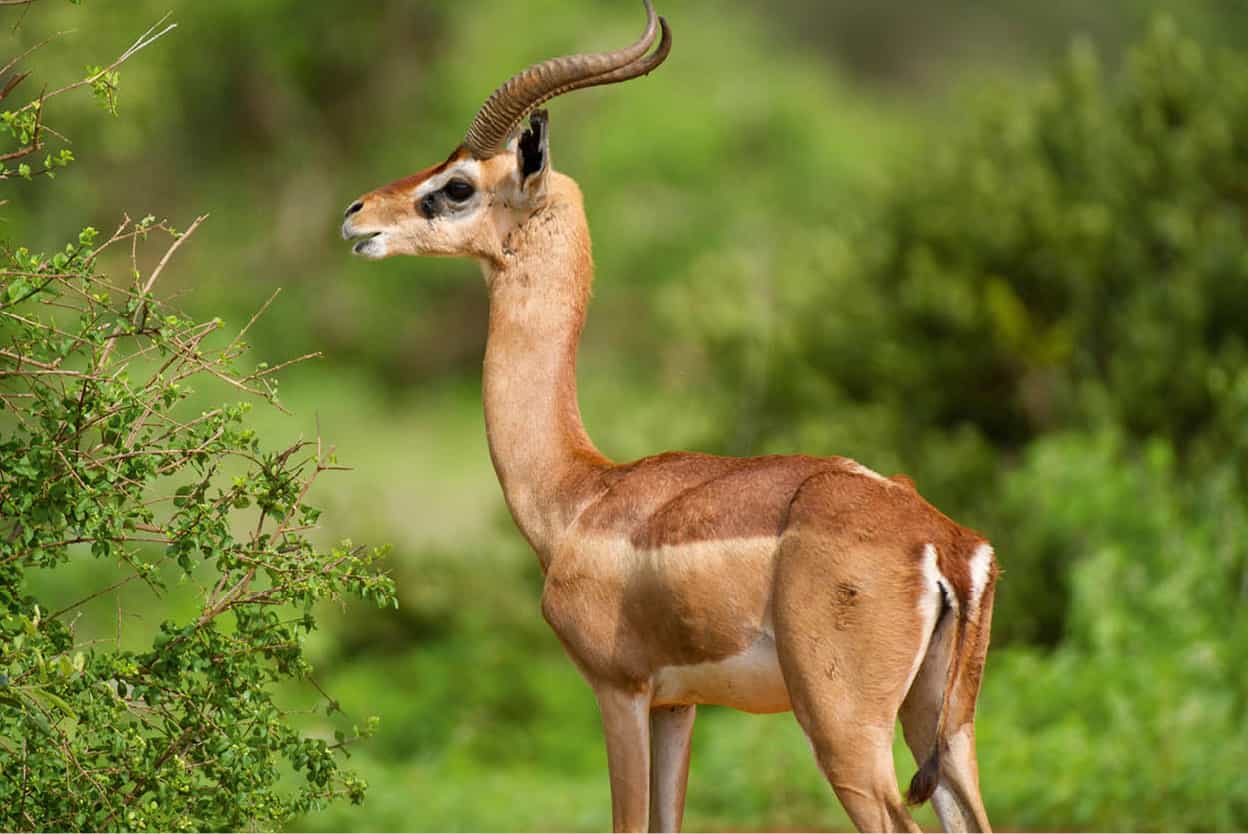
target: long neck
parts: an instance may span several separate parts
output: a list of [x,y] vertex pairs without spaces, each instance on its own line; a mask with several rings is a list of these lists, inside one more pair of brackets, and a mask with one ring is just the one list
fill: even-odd
[[592,278],[592,261],[587,227],[575,185],[552,190],[550,204],[512,232],[507,241],[508,255],[487,270],[490,298],[490,317],[483,378],[485,419],[491,456],[512,515],[546,567],[561,534],[583,506],[595,474],[611,463],[595,448],[584,429],[577,400],[576,355]]

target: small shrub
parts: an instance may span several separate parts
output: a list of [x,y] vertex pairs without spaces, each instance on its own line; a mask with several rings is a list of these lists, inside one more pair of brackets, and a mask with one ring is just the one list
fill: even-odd
[[[293,816],[342,796],[358,803],[366,786],[339,763],[346,744],[373,731],[374,720],[347,729],[338,718],[314,734],[298,730],[274,692],[281,680],[311,680],[301,643],[316,626],[316,602],[351,594],[385,606],[394,601],[392,581],[374,568],[377,552],[351,546],[318,548],[309,537],[320,512],[306,500],[317,476],[338,466],[319,440],[271,448],[248,426],[249,401],[196,409],[193,387],[223,388],[276,404],[275,368],[240,371],[245,331],[223,340],[221,321],[194,322],[159,300],[156,283],[200,221],[183,233],[151,218],[121,224],[110,236],[86,228],[61,250],[42,254],[11,243],[0,246],[0,774],[0,827],[9,830],[231,829],[280,826]],[[73,158],[46,150],[46,95],[0,115],[0,123],[14,145],[0,178],[49,176]],[[80,598],[57,598],[62,581],[87,562],[105,565],[112,582]],[[118,80],[115,65],[94,72],[82,83],[113,110]],[[124,252],[129,274],[120,282],[101,274],[101,261]],[[116,606],[115,630],[82,614],[103,602]],[[148,246],[162,239],[169,243],[150,268],[142,268]],[[132,619],[151,610],[169,613],[156,625]],[[11,75],[1,97],[9,96],[25,76]],[[157,601],[176,591],[181,606]],[[138,599],[121,593],[137,586],[146,592]],[[154,39],[151,31],[125,57]],[[16,161],[43,156],[42,166]]]

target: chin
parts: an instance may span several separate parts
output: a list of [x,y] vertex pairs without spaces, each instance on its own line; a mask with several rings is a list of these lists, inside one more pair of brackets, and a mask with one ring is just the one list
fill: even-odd
[[353,254],[363,257],[370,260],[379,260],[387,257],[391,254],[388,249],[384,236],[379,235],[357,242],[352,249]]

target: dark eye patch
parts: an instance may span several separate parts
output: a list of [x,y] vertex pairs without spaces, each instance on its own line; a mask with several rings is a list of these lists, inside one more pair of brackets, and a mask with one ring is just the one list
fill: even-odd
[[463,202],[472,196],[475,190],[472,184],[462,179],[455,178],[451,180],[444,186],[443,190],[452,201],[459,202]]

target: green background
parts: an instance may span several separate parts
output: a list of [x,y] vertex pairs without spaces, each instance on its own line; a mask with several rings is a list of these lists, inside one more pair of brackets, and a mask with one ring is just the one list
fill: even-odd
[[[1248,825],[1246,689],[1248,377],[1244,335],[1248,312],[1248,62],[1233,51],[1248,42],[1248,13],[1237,2],[855,2],[660,0],[676,36],[671,60],[647,79],[573,95],[550,106],[553,163],[583,186],[599,274],[580,361],[581,409],[599,448],[619,461],[670,448],[849,455],[882,472],[908,472],[929,500],[993,538],[1004,570],[978,726],[984,796],[995,826],[1028,829],[1242,829]],[[171,5],[178,29],[123,67],[119,119],[83,101],[61,103],[53,126],[80,141],[79,161],[50,189],[7,183],[0,236],[50,250],[86,226],[154,214],[184,228],[200,213],[211,214],[165,280],[189,314],[242,325],[277,287],[283,292],[250,337],[270,363],[315,350],[325,355],[283,375],[283,400],[295,416],[258,408],[269,437],[322,434],[354,468],[316,486],[325,539],[392,543],[400,610],[329,610],[311,648],[319,679],[351,716],[381,715],[382,731],[352,758],[372,786],[366,802],[303,819],[297,828],[360,830],[600,830],[611,823],[605,762],[593,699],[540,617],[541,572],[509,520],[488,460],[478,396],[487,302],[478,266],[450,260],[363,262],[337,237],[342,209],[359,194],[445,158],[488,92],[514,70],[546,56],[629,43],[641,26],[640,3],[221,0]],[[703,707],[696,730],[686,829],[813,829],[849,826],[790,715],[756,717]],[[67,29],[35,58],[44,81],[56,87],[109,60],[171,8],[169,0],[72,5],[46,0],[12,33],[21,10],[0,10],[10,53]],[[75,562],[48,592],[73,599],[102,582],[98,567]],[[138,628],[191,601],[174,595],[145,607]],[[291,689],[291,709],[314,703],[314,693]],[[898,746],[899,777],[907,782],[914,765]]]

